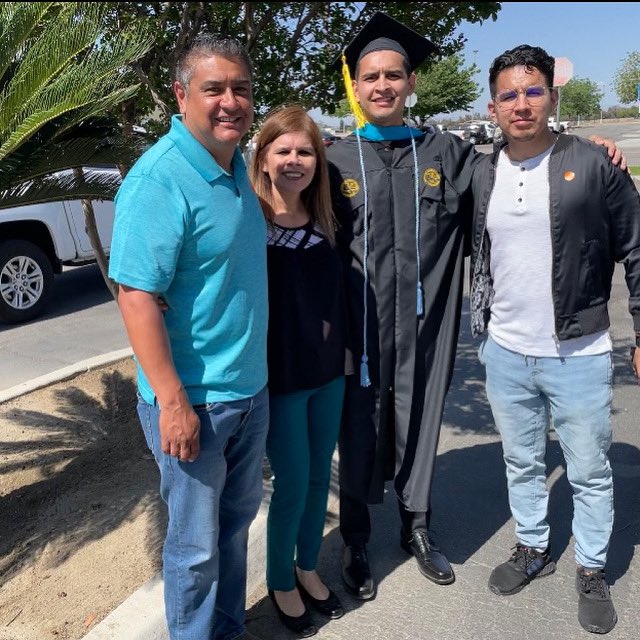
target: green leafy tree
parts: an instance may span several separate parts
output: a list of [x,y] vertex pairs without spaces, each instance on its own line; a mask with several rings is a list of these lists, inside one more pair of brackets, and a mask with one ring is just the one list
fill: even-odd
[[176,56],[195,35],[203,31],[227,34],[236,37],[245,44],[255,64],[255,97],[258,114],[264,113],[275,106],[292,101],[333,114],[344,95],[340,74],[333,65],[343,46],[351,40],[375,11],[383,11],[429,37],[438,45],[442,55],[449,56],[461,51],[465,41],[463,34],[454,35],[455,30],[463,21],[476,22],[496,18],[501,3],[451,3],[431,2],[409,3],[383,2],[242,2],[202,3],[190,2],[150,3],[114,2],[109,4],[108,33],[119,34],[146,23],[155,35],[154,48],[133,66],[146,91],[123,105],[121,117],[127,123],[146,118],[147,126],[158,133],[165,130],[171,113],[176,110],[171,88],[171,69]]
[[597,83],[589,79],[576,77],[569,81],[566,85],[561,88],[561,118],[583,117],[595,114],[600,111],[600,104],[604,95]]
[[342,118],[352,116],[351,109],[347,99],[343,97],[337,104],[334,111],[333,115],[337,117]]
[[[144,55],[153,42],[140,31],[114,40],[104,37],[104,22],[107,10],[103,3],[47,2],[0,2],[0,209],[30,203],[43,202],[66,198],[111,198],[119,181],[118,176],[83,171],[84,165],[129,161],[132,146],[120,136],[117,124],[101,118],[121,102],[134,96],[138,88],[135,78],[126,72],[128,63]],[[90,201],[84,202],[90,236],[94,231],[96,239],[95,219]],[[94,245],[104,274],[106,262],[99,243]]]
[[481,91],[478,84],[473,78],[480,70],[474,65],[464,68],[462,58],[457,55],[453,55],[434,63],[425,70],[418,72],[416,87],[417,103],[411,110],[413,115],[426,119],[436,114],[443,113],[450,113],[460,110],[465,111],[469,109],[474,101],[479,98]]
[[638,111],[636,106],[623,107],[619,105],[609,107],[603,114],[604,118],[610,119],[617,118],[628,118],[637,116]]
[[624,104],[628,104],[637,101],[638,97],[638,86],[640,83],[640,51],[636,51],[628,54],[617,71],[615,76],[613,85],[619,100]]

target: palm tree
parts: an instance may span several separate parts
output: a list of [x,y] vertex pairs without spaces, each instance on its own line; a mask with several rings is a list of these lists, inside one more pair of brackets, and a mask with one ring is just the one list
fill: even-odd
[[0,6],[0,208],[64,199],[83,199],[90,238],[92,229],[96,237],[92,243],[106,281],[106,259],[99,244],[90,198],[111,199],[120,181],[117,174],[84,170],[86,166],[106,164],[128,164],[139,151],[133,141],[124,137],[115,121],[104,118],[113,108],[136,93],[138,86],[127,66],[143,56],[152,46],[153,40],[138,29],[108,41],[104,36],[104,25],[110,3],[80,2],[2,2]]
[[[83,124],[107,113],[115,106],[134,95],[139,87],[126,72],[127,66],[147,52],[153,41],[144,35],[122,37],[109,43],[102,39],[104,19],[108,10],[108,3],[40,2],[0,2],[0,207],[14,206],[22,202],[33,202],[30,193],[37,193],[37,202],[47,198],[37,178],[68,168],[116,160],[126,147],[112,135],[106,138],[104,128],[94,131]],[[79,189],[73,196],[103,196],[105,191],[69,183],[63,186],[68,190]],[[89,175],[86,184],[92,184]]]

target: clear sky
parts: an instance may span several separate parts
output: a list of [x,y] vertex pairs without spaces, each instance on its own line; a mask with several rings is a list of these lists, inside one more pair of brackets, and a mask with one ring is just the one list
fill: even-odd
[[552,56],[569,58],[573,63],[574,77],[585,78],[600,83],[604,96],[601,106],[606,108],[620,103],[612,87],[613,79],[627,53],[640,50],[640,2],[503,2],[495,22],[488,20],[481,25],[462,23],[456,33],[462,33],[468,38],[463,53],[467,65],[476,62],[481,72],[475,77],[484,92],[471,110],[485,113],[488,100],[488,70],[493,59],[505,50],[524,43],[542,47]]
[[[620,103],[612,87],[613,79],[624,58],[631,52],[640,50],[640,2],[503,2],[496,21],[487,20],[482,25],[463,22],[455,33],[462,33],[468,38],[462,53],[467,66],[475,61],[480,71],[475,77],[482,90],[481,96],[471,108],[472,112],[486,113],[486,106],[489,100],[488,85],[488,73],[490,65],[494,58],[506,50],[524,43],[542,47],[552,56],[569,58],[573,64],[573,77],[586,78],[598,83],[604,94],[601,107],[606,108]],[[462,111],[454,114],[442,114],[435,119],[463,117]],[[335,126],[339,120],[325,115],[319,119]],[[315,109],[310,114],[316,118],[319,114]]]

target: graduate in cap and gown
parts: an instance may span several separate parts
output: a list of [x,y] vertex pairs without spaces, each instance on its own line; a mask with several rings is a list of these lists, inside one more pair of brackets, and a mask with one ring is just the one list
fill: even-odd
[[377,586],[370,572],[366,548],[371,529],[368,504],[382,502],[385,482],[392,479],[401,519],[400,544],[416,557],[421,573],[438,585],[455,582],[454,571],[430,534],[430,492],[445,399],[452,376],[461,307],[465,235],[472,216],[471,177],[479,155],[470,144],[454,136],[404,126],[403,117],[406,98],[414,92],[416,77],[414,71],[436,48],[430,41],[384,14],[377,13],[342,53],[340,64],[358,127],[351,135],[328,148],[333,202],[339,225],[337,243],[345,264],[350,340],[356,374],[348,377],[340,440],[340,528],[345,544],[341,575],[349,593],[362,600],[374,598]]

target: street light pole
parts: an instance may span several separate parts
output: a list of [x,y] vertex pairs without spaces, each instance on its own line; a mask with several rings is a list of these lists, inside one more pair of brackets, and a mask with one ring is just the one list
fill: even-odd
[[598,81],[597,83],[600,88],[602,93],[602,97],[600,99],[600,124],[604,123],[603,122],[603,117],[602,100],[604,96],[604,93],[606,89],[607,83],[603,81]]

